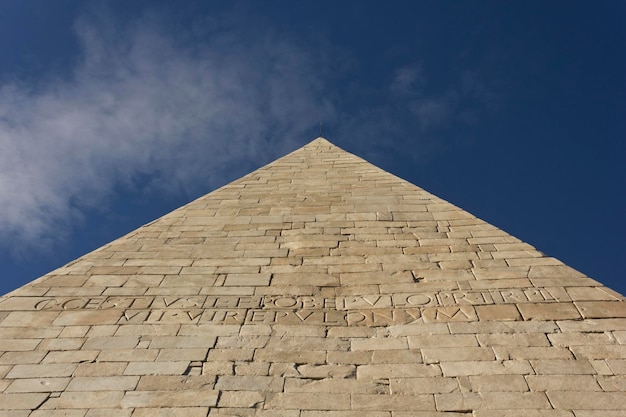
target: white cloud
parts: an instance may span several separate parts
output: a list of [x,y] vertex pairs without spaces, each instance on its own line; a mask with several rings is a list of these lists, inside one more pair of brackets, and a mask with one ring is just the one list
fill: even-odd
[[423,129],[435,127],[446,121],[449,121],[454,111],[454,100],[449,96],[440,96],[442,97],[420,99],[413,101],[410,105],[411,109],[417,117],[420,123],[421,128]]
[[392,92],[399,95],[414,95],[420,93],[422,85],[426,82],[426,78],[421,67],[417,65],[411,65],[409,66],[404,66],[397,69],[390,86]]
[[[171,22],[160,22],[158,16],[147,14],[122,26],[117,19],[82,17],[74,27],[83,52],[68,75],[46,74],[34,87],[18,82],[0,84],[0,247],[45,246],[73,231],[71,225],[80,219],[86,208],[107,206],[119,186],[141,193],[147,186],[160,192],[198,194],[224,182],[234,167],[259,165],[282,155],[315,136],[317,123],[323,121],[349,149],[368,157],[374,152],[385,155],[396,149],[419,149],[415,157],[424,158],[444,141],[434,140],[437,129],[473,116],[463,101],[483,101],[490,89],[481,84],[479,74],[472,73],[442,91],[426,84],[426,74],[418,64],[397,68],[387,86],[364,86],[348,82],[342,65],[349,61],[350,52],[308,46],[306,50],[283,35],[279,36],[262,24],[263,30],[252,27],[254,20],[238,21],[237,15],[200,17],[185,29],[173,29]],[[349,103],[358,97],[359,106],[335,109],[332,103]],[[331,84],[342,77],[344,82]]]
[[[154,19],[143,19],[121,28],[103,21],[82,19],[75,25],[84,53],[70,76],[63,79],[50,78],[35,90],[14,82],[0,87],[0,242],[22,245],[52,240],[86,208],[105,202],[115,186],[121,184],[132,187],[135,176],[158,174],[164,190],[210,183],[228,166],[238,160],[266,161],[294,147],[296,140],[314,136],[314,127],[320,119],[331,120],[332,106],[321,97],[323,71],[313,57],[293,44],[267,34],[253,41],[238,38],[227,32],[215,32],[201,42],[180,41],[185,37],[165,33]],[[272,147],[263,146],[271,140]]]

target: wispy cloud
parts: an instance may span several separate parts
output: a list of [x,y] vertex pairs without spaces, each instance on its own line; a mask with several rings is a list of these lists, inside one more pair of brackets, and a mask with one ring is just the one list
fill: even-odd
[[314,125],[321,119],[331,120],[332,106],[322,98],[323,72],[312,56],[293,44],[267,33],[253,41],[237,38],[227,31],[216,30],[201,40],[183,38],[196,36],[191,32],[176,36],[165,32],[158,19],[144,18],[122,28],[104,20],[84,18],[76,22],[76,33],[84,52],[70,75],[62,79],[49,79],[35,90],[15,82],[0,86],[0,243],[16,246],[51,241],[86,208],[104,202],[116,185],[132,186],[136,176],[157,176],[162,189],[172,190],[215,182],[215,177],[237,161],[265,161],[295,146],[296,139],[313,137]]
[[17,246],[52,240],[86,208],[102,202],[117,184],[131,186],[136,175],[158,175],[160,187],[168,191],[201,184],[218,184],[224,169],[242,160],[265,161],[274,156],[268,149],[281,153],[295,146],[293,139],[313,136],[313,128],[322,114],[331,113],[331,107],[318,93],[322,80],[319,66],[314,65],[313,58],[295,45],[266,33],[254,42],[238,39],[228,32],[215,31],[202,42],[189,42],[164,32],[156,20],[147,18],[120,28],[106,21],[83,18],[76,23],[76,34],[81,42],[83,53],[72,74],[64,79],[50,79],[34,90],[17,83],[0,85],[0,236],[3,243]]
[[439,91],[427,89],[428,79],[421,65],[416,64],[399,67],[394,74],[389,86],[389,92],[399,100],[404,101],[406,107],[415,117],[421,131],[426,131],[436,129],[446,125],[463,125],[472,124],[476,121],[478,113],[488,109],[493,109],[498,101],[498,96],[481,78],[477,71],[465,70],[454,74],[454,79],[450,80],[449,84]]
[[[182,29],[162,20],[157,14],[148,14],[121,25],[120,20],[100,13],[79,18],[74,27],[82,52],[69,73],[55,76],[47,75],[35,86],[17,82],[0,84],[0,246],[4,250],[47,245],[72,232],[72,226],[88,208],[108,205],[120,185],[128,190],[155,189],[162,193],[186,193],[193,195],[232,178],[233,167],[253,168],[293,149],[315,135],[317,122],[324,121],[349,149],[364,156],[392,154],[388,150],[419,149],[419,158],[426,158],[427,150],[442,146],[433,137],[438,128],[475,117],[471,110],[481,107],[465,105],[471,99],[481,100],[489,93],[475,73],[460,74],[458,83],[443,91],[427,91],[428,75],[418,63],[393,69],[388,85],[360,85],[335,81],[351,79],[341,57],[350,62],[349,51],[327,52],[328,48],[300,47],[296,38],[272,33],[272,29],[254,30],[249,17],[217,16],[202,18]],[[360,106],[345,110],[341,103],[358,101]]]

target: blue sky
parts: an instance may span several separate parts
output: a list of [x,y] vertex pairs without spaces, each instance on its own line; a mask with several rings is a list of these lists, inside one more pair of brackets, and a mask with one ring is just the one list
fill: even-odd
[[0,5],[0,291],[7,292],[313,140],[324,122],[324,136],[339,146],[467,210],[622,293],[626,293],[625,227],[626,197],[626,3],[620,1],[404,2],[260,1],[256,2],[7,0]]

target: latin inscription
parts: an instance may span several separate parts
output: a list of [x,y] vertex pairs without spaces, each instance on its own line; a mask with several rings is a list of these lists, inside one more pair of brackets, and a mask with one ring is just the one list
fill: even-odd
[[543,303],[570,301],[564,288],[528,288],[523,289],[453,292],[382,294],[335,297],[270,295],[264,296],[151,296],[132,297],[114,296],[90,297],[15,297],[0,303],[0,311],[32,310],[47,311],[113,310],[120,310],[119,323],[166,323],[261,324],[304,324],[350,326],[380,326],[427,322],[478,321],[475,306],[496,304]]
[[571,301],[564,289],[556,288],[532,288],[524,289],[473,292],[405,293],[389,295],[363,295],[327,298],[315,296],[166,296],[121,297],[117,296],[105,297],[15,297],[0,304],[0,311],[29,310],[72,310],[95,309],[174,309],[189,308],[212,309],[270,309],[283,310],[318,309],[334,309],[338,310],[403,308],[436,306],[481,305],[514,303]]

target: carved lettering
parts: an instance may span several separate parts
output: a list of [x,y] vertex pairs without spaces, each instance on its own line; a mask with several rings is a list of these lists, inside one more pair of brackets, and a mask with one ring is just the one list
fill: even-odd
[[45,299],[35,303],[34,308],[36,310],[44,310],[53,309],[57,304],[56,305],[56,300],[52,299]]
[[118,324],[143,323],[176,323],[180,324],[199,323],[226,324],[270,324],[348,326],[375,326],[398,325],[421,322],[477,321],[478,317],[473,306],[510,303],[551,303],[571,300],[563,287],[545,288],[518,288],[503,290],[463,291],[446,291],[427,293],[371,294],[335,297],[282,295],[248,296],[221,295],[217,296],[182,295],[173,297],[159,296],[40,297],[16,297],[3,302],[1,306],[10,311],[29,310],[64,311],[89,310],[123,310]]
[[188,308],[201,307],[204,303],[204,297],[160,297],[154,300],[154,307],[161,308]]
[[124,312],[123,317],[119,320],[123,323],[140,323],[146,321],[150,313],[149,311],[134,311],[128,310]]
[[434,297],[427,294],[411,294],[406,296],[404,299],[404,303],[403,305],[415,307],[420,306],[425,306],[433,304],[435,299]]
[[469,306],[461,306],[457,307],[439,307],[425,308],[422,313],[424,322],[441,322],[464,321],[473,321],[477,320],[477,316],[473,307]]
[[392,297],[389,295],[373,295],[369,296],[356,296],[346,297],[340,298],[337,304],[341,306],[342,309],[347,310],[351,309],[368,308],[387,308],[392,307]]

